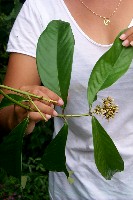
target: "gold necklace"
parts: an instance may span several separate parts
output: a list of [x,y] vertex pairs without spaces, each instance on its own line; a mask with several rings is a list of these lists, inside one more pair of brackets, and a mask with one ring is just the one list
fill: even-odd
[[105,26],[110,25],[108,24],[112,21],[110,21],[111,17],[115,14],[118,9],[118,8],[120,5],[122,1],[123,0],[119,0],[119,2],[116,7],[114,11],[113,11],[109,17],[105,17],[100,15],[96,13],[92,10],[81,0],[79,0],[89,11],[100,18],[104,19],[103,20],[104,25],[107,25]]

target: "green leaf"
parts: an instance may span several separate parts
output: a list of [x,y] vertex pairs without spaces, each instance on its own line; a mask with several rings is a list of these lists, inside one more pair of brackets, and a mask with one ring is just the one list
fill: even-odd
[[66,164],[65,149],[66,143],[68,132],[68,126],[69,125],[65,124],[64,125],[56,136],[51,142],[46,149],[46,150],[42,158],[42,163],[45,169],[52,171],[63,172],[65,173],[67,177],[69,177],[69,173],[66,168]]
[[[0,103],[0,109],[2,109],[3,108],[14,104],[14,102],[13,102],[5,97],[4,97]],[[25,98],[19,95],[13,94],[8,94],[9,98],[11,98],[15,100],[16,101],[21,102],[27,100]]]
[[95,100],[97,93],[101,90],[106,88],[110,86],[114,83],[128,70],[133,58],[133,47],[129,47],[127,48],[123,46],[121,40],[119,39],[120,33],[115,40],[115,41],[112,47],[98,60],[93,69],[88,83],[88,100],[90,107]]
[[67,101],[68,91],[70,83],[71,74],[73,58],[74,46],[74,39],[72,31],[69,23],[68,22],[64,22],[60,20],[54,20],[49,23],[47,27],[41,35],[38,41],[37,50],[37,61],[38,71],[42,82],[44,86],[55,92],[57,94],[63,99],[65,108]]
[[0,168],[2,168],[10,175],[20,179],[21,181],[21,161],[22,147],[22,143],[23,137],[29,121],[27,117],[26,119],[25,119],[11,131],[11,132],[0,145]]
[[104,129],[95,117],[92,117],[92,128],[93,136],[94,150],[95,162],[97,167],[99,171],[102,175],[106,179],[108,180],[112,178],[113,175],[117,172],[123,171],[124,169],[124,163],[117,149],[112,140]]

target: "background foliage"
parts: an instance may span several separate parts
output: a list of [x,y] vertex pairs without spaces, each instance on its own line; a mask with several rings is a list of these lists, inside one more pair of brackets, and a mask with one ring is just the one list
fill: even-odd
[[[26,186],[23,190],[20,188],[20,184],[16,178],[12,177],[8,177],[5,172],[0,169],[0,199],[27,199],[44,200],[42,199],[49,200],[48,189],[48,173],[43,167],[40,162],[40,158],[41,158],[45,148],[51,140],[53,129],[53,122],[52,120],[47,123],[40,122],[36,126],[32,134],[24,138],[23,149],[23,165],[22,163],[23,169],[22,174],[27,180]],[[2,84],[3,80],[5,74],[9,56],[7,52],[6,53],[6,48],[10,31],[16,17],[21,7],[25,0],[0,0],[0,84]]]
[[0,83],[2,83],[6,69],[7,64],[8,60],[8,54],[6,52],[6,47],[10,31],[16,17],[23,3],[18,0],[0,0]]

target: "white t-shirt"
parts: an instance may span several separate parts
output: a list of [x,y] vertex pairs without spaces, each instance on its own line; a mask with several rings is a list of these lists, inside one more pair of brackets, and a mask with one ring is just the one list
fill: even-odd
[[[125,167],[124,172],[116,173],[111,180],[105,180],[97,170],[94,159],[94,152],[92,135],[91,120],[89,117],[73,118],[69,119],[69,131],[66,149],[66,157],[68,169],[74,171],[73,177],[75,181],[72,185],[69,184],[64,173],[58,173],[50,172],[49,181],[49,186],[50,196],[52,200],[128,200],[126,199],[133,200],[133,109],[132,111],[133,103],[133,63],[132,63],[128,72],[113,85],[103,91],[99,92],[96,104],[100,103],[104,97],[111,96],[114,98],[119,107],[119,112],[114,119],[109,122],[99,117],[100,122],[113,140],[117,147],[125,163]],[[63,0],[27,0],[17,18],[10,35],[7,51],[10,52],[16,52],[26,54],[35,57],[36,55],[36,47],[38,38],[49,22],[54,19],[68,21],[71,25],[75,40],[75,47],[70,88],[69,91],[69,98],[65,113],[69,114],[84,113],[88,112],[87,92],[88,80],[91,72],[96,62],[112,45],[102,45],[95,42],[86,35],[77,24],[68,10]],[[55,130],[54,135],[58,133],[62,125],[62,120],[58,118],[55,118]],[[129,26],[133,26],[133,19],[132,21]],[[61,111],[58,107],[57,111]]]

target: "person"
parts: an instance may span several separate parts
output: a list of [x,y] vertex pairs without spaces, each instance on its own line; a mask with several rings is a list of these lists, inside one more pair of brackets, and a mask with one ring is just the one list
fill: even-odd
[[[114,40],[118,33],[122,30],[128,28],[120,37],[122,41],[123,46],[133,46],[133,4],[132,0],[123,1],[121,0],[92,0],[77,0],[76,2],[72,0],[26,0],[15,22],[11,32],[8,44],[7,51],[11,53],[5,79],[3,84],[26,91],[29,91],[34,94],[49,98],[58,102],[58,106],[54,109],[53,105],[33,99],[35,103],[47,119],[54,117],[54,127],[55,125],[54,137],[58,132],[62,125],[62,120],[56,117],[60,111],[60,107],[63,103],[62,99],[57,95],[48,89],[41,85],[41,81],[37,72],[36,59],[36,48],[38,39],[40,35],[47,26],[50,21],[60,19],[70,23],[75,39],[75,47],[71,80],[69,91],[69,98],[65,113],[85,113],[88,109],[87,94],[88,79],[93,68],[98,59],[111,47]],[[51,200],[124,200],[128,199],[133,200],[133,114],[132,110],[133,100],[133,61],[127,73],[114,84],[110,87],[98,93],[97,105],[104,98],[111,95],[116,100],[119,107],[119,112],[115,118],[108,123],[105,120],[98,118],[115,143],[125,163],[125,168],[123,172],[115,174],[111,180],[105,180],[97,170],[94,159],[94,151],[91,127],[91,120],[89,117],[73,118],[69,119],[69,131],[66,148],[66,164],[68,169],[74,171],[73,177],[75,181],[72,185],[69,184],[63,172],[50,172],[49,177],[49,191]],[[0,111],[0,126],[8,132],[28,115],[31,119],[27,129],[27,133],[31,133],[37,121],[42,120],[42,116],[37,112],[29,112],[17,106],[10,106]]]

